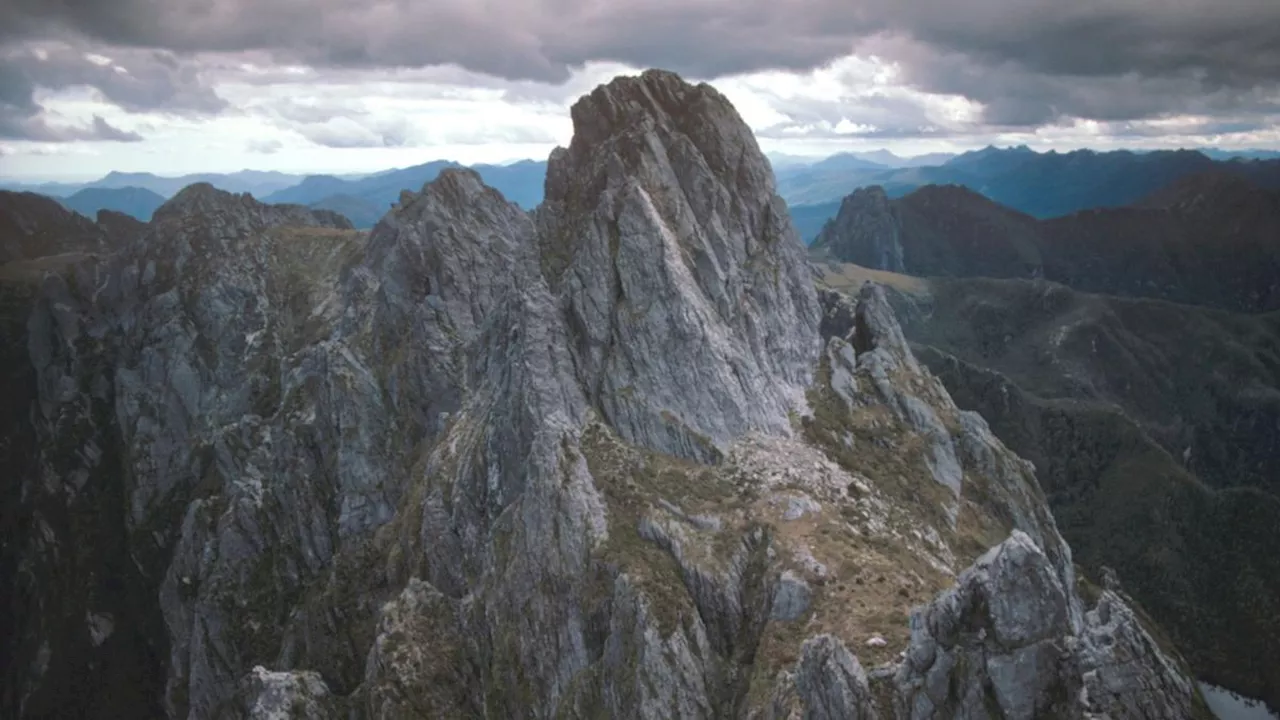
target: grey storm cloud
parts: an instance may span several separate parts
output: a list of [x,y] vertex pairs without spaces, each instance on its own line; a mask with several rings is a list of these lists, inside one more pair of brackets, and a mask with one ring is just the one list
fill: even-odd
[[1052,123],[1071,116],[1106,122],[1144,119],[1171,114],[1207,114],[1240,113],[1259,115],[1280,112],[1280,73],[1254,76],[1252,84],[1228,85],[1210,82],[1208,69],[1183,68],[1145,75],[1132,69],[1112,74],[1056,74],[1007,59],[992,63],[979,56],[953,51],[944,52],[916,42],[883,39],[871,44],[876,50],[901,59],[906,82],[928,92],[959,95],[984,104],[983,121],[996,126],[1025,127]]
[[[168,50],[178,54],[207,51],[267,53],[276,60],[324,68],[413,68],[449,64],[513,81],[564,83],[572,70],[592,60],[669,68],[699,79],[766,69],[807,70],[858,49],[899,62],[906,82],[924,91],[963,95],[984,104],[987,123],[1030,127],[1070,116],[1112,121],[1186,112],[1188,99],[1210,113],[1263,112],[1276,97],[1280,75],[1280,3],[1275,0],[1115,0],[1100,3],[1044,0],[643,0],[625,3],[595,0],[174,0],[7,0],[0,8],[0,43],[74,35],[115,47]],[[101,90],[115,102],[129,93]],[[194,74],[181,85],[198,89]],[[149,79],[163,87],[165,75]]]
[[38,117],[29,117],[7,114],[0,108],[0,139],[37,141],[38,142],[66,142],[88,140],[127,142],[138,142],[145,139],[138,134],[115,127],[99,116],[94,116],[91,124],[86,127],[66,127],[50,125]]
[[101,140],[131,142],[143,140],[138,134],[118,129],[99,116],[94,116],[92,124],[87,127],[62,127],[50,125],[41,116],[41,109],[34,99],[34,85],[32,79],[18,63],[0,62],[0,139],[48,142],[63,142],[79,140]]
[[94,115],[92,125],[92,139],[106,140],[124,142],[141,142],[144,138],[136,133],[122,130],[111,125],[100,116]]
[[36,88],[61,89],[82,86],[95,88],[108,101],[128,111],[161,111],[171,113],[206,114],[216,113],[226,108],[226,104],[211,88],[200,81],[199,72],[190,62],[182,62],[170,52],[162,50],[114,49],[106,62],[94,62],[84,44],[46,43],[39,46],[11,45],[0,47],[0,132],[4,137],[52,142],[86,139],[130,141],[141,139],[136,134],[119,131],[102,121],[95,121],[90,133],[70,133],[50,128],[41,116],[43,110],[35,100]]

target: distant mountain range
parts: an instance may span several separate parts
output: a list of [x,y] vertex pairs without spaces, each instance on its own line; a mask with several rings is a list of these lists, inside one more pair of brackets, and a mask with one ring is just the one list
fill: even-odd
[[1009,208],[1038,219],[1051,218],[1095,208],[1121,207],[1131,204],[1182,178],[1214,171],[1246,178],[1261,188],[1280,189],[1280,159],[1215,160],[1198,151],[1111,152],[1077,151],[1066,153],[1039,153],[1025,147],[999,149],[989,148],[960,155],[939,166],[882,170],[860,169],[847,164],[839,172],[778,172],[780,193],[788,200],[800,236],[810,242],[816,237],[826,219],[834,217],[839,209],[839,198],[831,195],[843,188],[846,194],[863,187],[880,186],[890,198],[900,198],[925,185],[953,185],[965,187]]
[[955,157],[956,153],[933,153],[914,156],[900,156],[890,151],[882,149],[868,152],[844,152],[822,158],[776,153],[767,155],[775,171],[785,168],[805,166],[809,166],[843,158],[861,161],[877,166],[883,169],[940,165]]
[[[842,198],[860,187],[881,186],[890,198],[899,198],[924,185],[960,185],[1034,218],[1052,218],[1086,209],[1126,206],[1181,178],[1216,169],[1245,177],[1261,187],[1280,188],[1280,153],[1268,150],[1113,152],[1078,151],[1040,153],[1026,147],[988,148],[959,155],[935,154],[903,158],[886,151],[838,154],[820,160],[786,155],[771,155],[779,193],[789,204],[797,231],[809,243],[838,211]],[[259,171],[162,177],[146,173],[113,173],[87,184],[3,185],[65,199],[85,189],[141,188],[167,198],[190,183],[205,182],[230,192],[247,192],[269,203],[289,202],[341,212],[358,227],[372,227],[404,190],[416,191],[446,168],[461,165],[452,161],[437,161],[365,175],[296,175]],[[473,165],[486,182],[527,210],[541,202],[546,162],[522,161],[507,165]],[[124,196],[101,195],[101,206],[144,218],[149,203],[125,204]],[[93,201],[76,201],[75,209],[92,217]]]
[[999,204],[972,190],[958,186],[928,186],[894,200],[880,187],[862,188],[845,199],[836,218],[822,230],[812,247],[819,254],[866,267],[921,276],[1045,278],[1085,291],[1135,297],[1147,297],[1246,312],[1280,310],[1280,191],[1262,188],[1232,172],[1217,170],[1180,179],[1128,207],[1091,209],[1044,221]]
[[[29,184],[0,182],[0,189],[36,193],[55,198],[66,206],[92,219],[100,208],[116,210],[146,221],[163,201],[191,184],[205,182],[228,192],[249,193],[266,202],[302,204],[313,208],[334,210],[347,216],[356,227],[371,228],[398,198],[402,190],[416,191],[436,177],[443,168],[462,166],[453,161],[434,161],[425,164],[362,175],[300,175],[275,172],[245,171],[227,174],[209,173],[167,177],[146,173],[111,173],[95,181],[80,184],[58,183]],[[473,165],[487,183],[501,191],[507,199],[529,210],[541,202],[546,169],[546,162],[520,161],[507,165]]]
[[1221,160],[1242,159],[1246,160],[1255,159],[1280,159],[1280,151],[1251,149],[1247,150],[1230,150],[1209,149],[1202,151],[1207,156],[1216,160]]
[[[306,177],[298,184],[263,197],[264,202],[301,204],[317,209],[328,209],[344,214],[356,227],[365,228],[373,226],[405,190],[418,191],[425,184],[435,179],[443,169],[462,166],[452,161],[437,161],[369,176],[356,180],[345,180],[337,177],[324,175]],[[522,161],[507,165],[475,165],[470,167],[478,172],[487,184],[499,190],[509,201],[531,210],[541,202],[546,171],[546,162]]]
[[[161,176],[146,172],[140,173],[112,172],[97,180],[85,183],[0,183],[0,189],[34,192],[55,197],[68,197],[84,189],[95,188],[105,189],[138,188],[149,190],[167,199],[183,188],[195,183],[206,182],[226,191],[239,193],[248,192],[259,198],[282,189],[295,185],[304,179],[304,175],[267,171],[246,170],[233,173],[202,173],[177,176]],[[351,175],[344,178],[355,179],[361,175]]]
[[95,218],[99,210],[111,210],[125,214],[145,222],[150,220],[154,211],[166,201],[165,197],[146,188],[134,187],[91,187],[80,190],[66,198],[55,198],[65,207],[89,218]]

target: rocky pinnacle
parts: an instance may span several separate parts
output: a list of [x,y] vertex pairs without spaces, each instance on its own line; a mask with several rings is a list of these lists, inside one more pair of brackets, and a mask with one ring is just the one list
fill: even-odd
[[[84,714],[61,689],[76,685],[115,716],[188,718],[724,718],[893,718],[1078,717],[1168,717],[1193,706],[1192,686],[1117,594],[1088,609],[1031,467],[1004,447],[975,415],[963,413],[912,353],[881,291],[818,300],[802,248],[751,131],[719,91],[652,70],[599,87],[573,105],[574,141],[551,154],[544,204],[527,214],[467,170],[450,170],[401,200],[367,236],[335,216],[192,185],[160,208],[149,226],[104,258],[87,257],[22,295],[28,353],[3,356],[28,388],[30,457],[3,453],[19,479],[3,568],[23,568],[15,618],[23,636],[7,647],[3,713],[16,716]],[[79,577],[122,566],[133,595],[108,596]],[[126,655],[156,677],[135,687],[102,670]]]

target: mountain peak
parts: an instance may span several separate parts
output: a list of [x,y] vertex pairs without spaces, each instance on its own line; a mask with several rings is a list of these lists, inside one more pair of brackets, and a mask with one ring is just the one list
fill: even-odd
[[724,96],[707,84],[694,85],[686,82],[676,73],[660,70],[648,70],[637,76],[621,76],[583,96],[573,105],[571,112],[574,128],[574,144],[589,144],[633,130],[658,125],[679,125],[691,121],[703,122],[728,119],[729,115],[746,129],[736,111]]
[[[13,698],[33,687],[54,716],[86,715],[57,695],[69,677],[110,684],[106,660],[150,682],[108,715],[194,717],[287,714],[386,717],[819,717],[900,717],[919,707],[938,717],[959,717],[971,707],[1010,717],[1085,717],[1095,700],[1076,690],[1096,666],[1101,703],[1151,687],[1166,690],[1170,663],[1135,621],[1113,623],[1135,641],[1110,654],[1082,634],[1071,559],[1027,464],[1011,454],[914,359],[883,292],[869,286],[849,312],[851,334],[822,340],[813,274],[752,132],[720,93],[659,71],[609,83],[574,105],[578,136],[550,159],[545,203],[527,214],[467,170],[413,171],[405,200],[366,236],[301,228],[323,220],[302,206],[270,205],[198,184],[182,189],[146,232],[100,267],[105,282],[49,283],[30,322],[30,345],[0,377],[30,377],[28,404],[9,408],[17,423],[36,417],[18,493],[20,560],[33,568],[16,625],[28,631],[13,667],[39,669],[0,694]],[[69,593],[54,579],[102,567],[136,569],[124,593]],[[87,523],[39,523],[41,509],[56,505]],[[977,549],[1022,530],[964,574]],[[89,618],[78,634],[47,631],[79,617]],[[104,627],[123,638],[95,651]],[[850,646],[878,665],[863,674]]]
[[213,211],[219,208],[226,208],[244,204],[245,199],[253,200],[247,195],[239,195],[218,189],[208,182],[197,182],[183,188],[156,211],[157,216]]
[[912,204],[937,204],[964,213],[976,211],[1020,216],[1025,214],[1000,204],[983,194],[967,186],[953,183],[946,184],[932,184],[919,187],[901,198],[903,203]]
[[99,249],[102,244],[101,234],[92,221],[46,196],[28,192],[0,191],[0,264],[18,260],[27,260],[68,252],[81,252]]
[[491,190],[484,182],[479,173],[473,169],[466,167],[449,167],[442,170],[434,180],[424,185],[424,192],[434,187],[438,191],[443,191],[455,193],[472,193],[485,190]]
[[153,218],[157,223],[190,216],[210,216],[233,220],[242,227],[264,227],[278,225],[316,226],[350,229],[352,223],[338,213],[326,210],[312,211],[302,206],[285,204],[273,205],[260,202],[247,192],[238,194],[221,190],[206,182],[198,182],[185,187],[155,211]]
[[628,440],[674,455],[710,459],[731,439],[749,430],[788,433],[788,412],[803,396],[818,349],[818,305],[803,253],[782,199],[775,194],[772,173],[750,130],[727,99],[708,85],[691,85],[670,72],[649,71],[637,76],[617,78],[580,99],[572,110],[575,134],[569,148],[554,152],[547,168],[546,201],[539,211],[542,263],[554,289],[567,294],[582,356],[577,364],[584,387],[591,388],[606,419]]
[[882,186],[869,186],[858,189],[843,199],[836,217],[827,222],[813,243],[814,250],[823,251],[832,256],[868,267],[900,272],[904,269],[903,249],[898,240],[899,231],[891,200]]

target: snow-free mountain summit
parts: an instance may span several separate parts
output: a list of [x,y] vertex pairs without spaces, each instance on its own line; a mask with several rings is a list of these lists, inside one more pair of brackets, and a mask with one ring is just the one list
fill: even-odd
[[4,455],[20,482],[6,501],[5,583],[18,630],[4,648],[4,714],[19,717],[86,715],[187,718],[990,718],[1203,718],[1204,706],[1175,649],[1157,644],[1119,587],[1095,588],[1078,576],[1031,468],[994,437],[978,414],[962,412],[911,352],[881,289],[868,285],[855,298],[816,292],[807,258],[753,135],[719,91],[652,70],[599,87],[573,106],[574,141],[550,156],[544,202],[530,214],[465,170],[451,169],[398,203],[367,236],[334,214],[265,204],[198,184],[178,192],[142,231],[6,271],[27,353],[5,355],[35,424],[22,448]]

